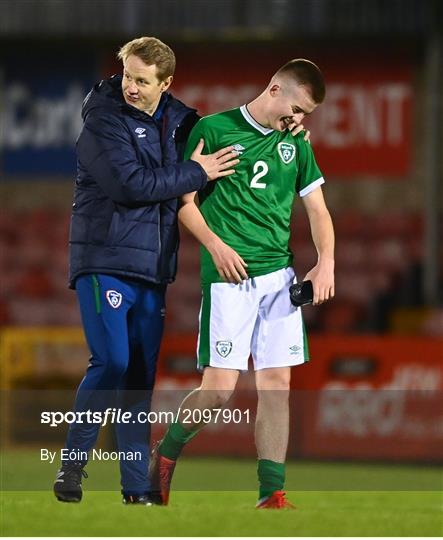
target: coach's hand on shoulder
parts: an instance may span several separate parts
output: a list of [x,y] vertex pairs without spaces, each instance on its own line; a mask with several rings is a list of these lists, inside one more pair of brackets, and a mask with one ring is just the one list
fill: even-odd
[[247,265],[237,252],[225,243],[218,237],[214,237],[207,246],[207,248],[211,255],[218,272],[222,279],[227,282],[239,284],[248,279],[248,276],[246,270]]
[[310,144],[310,131],[305,129],[302,123],[298,125],[294,123],[292,123],[288,125],[288,130],[292,132],[291,133],[294,137],[303,130],[305,133],[303,138],[306,141]]
[[209,180],[214,180],[235,173],[234,166],[239,163],[238,155],[233,146],[226,147],[212,154],[203,155],[202,151],[204,147],[204,140],[201,138],[190,158],[200,164],[203,169],[204,169]]

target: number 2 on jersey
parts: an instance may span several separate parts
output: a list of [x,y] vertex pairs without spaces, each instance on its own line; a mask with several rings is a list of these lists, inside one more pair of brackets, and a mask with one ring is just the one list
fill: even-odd
[[265,161],[260,160],[254,163],[253,170],[254,175],[250,183],[250,188],[264,189],[268,186],[263,182],[258,181],[267,174],[269,170],[269,168]]

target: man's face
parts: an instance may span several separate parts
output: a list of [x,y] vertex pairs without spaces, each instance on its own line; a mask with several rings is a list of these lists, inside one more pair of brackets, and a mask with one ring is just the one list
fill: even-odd
[[271,100],[268,115],[268,119],[269,127],[278,131],[284,131],[291,124],[299,125],[302,121],[304,117],[314,111],[317,105],[312,99],[309,89],[305,86],[286,83],[282,86],[278,84],[273,85],[270,90]]
[[151,115],[155,112],[161,97],[162,92],[166,90],[170,85],[172,81],[172,76],[168,77],[165,81],[159,81],[157,77],[157,65],[147,65],[138,57],[134,55],[130,55],[123,62],[123,68],[122,90],[124,99],[126,103],[134,107]]

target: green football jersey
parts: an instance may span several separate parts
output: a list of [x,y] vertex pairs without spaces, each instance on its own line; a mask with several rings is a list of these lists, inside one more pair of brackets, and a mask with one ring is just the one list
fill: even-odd
[[[304,141],[302,132],[294,138],[289,130],[281,132],[265,128],[256,122],[249,113],[246,106],[202,118],[195,126],[190,134],[185,153],[185,159],[189,159],[200,138],[205,140],[204,153],[208,154],[233,144],[241,161],[235,166],[235,174],[210,183],[199,194],[200,210],[210,229],[239,254],[248,265],[247,270],[249,278],[263,275],[290,266],[293,258],[289,245],[291,212],[295,195],[305,196],[324,182],[322,175],[316,163],[310,144]],[[208,251],[201,246],[201,276],[203,284],[222,281]]]

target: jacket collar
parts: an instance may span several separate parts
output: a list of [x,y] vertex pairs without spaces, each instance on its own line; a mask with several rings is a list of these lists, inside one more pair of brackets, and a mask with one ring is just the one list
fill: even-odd
[[189,114],[193,112],[196,113],[196,109],[191,108],[187,106],[167,91],[163,94],[156,112],[152,117],[144,112],[139,110],[132,106],[127,104],[124,100],[121,89],[122,75],[115,75],[110,78],[102,81],[95,85],[83,102],[82,113],[84,119],[90,111],[96,108],[108,110],[122,111],[134,118],[139,120],[148,121],[163,120],[169,125],[178,124]]

